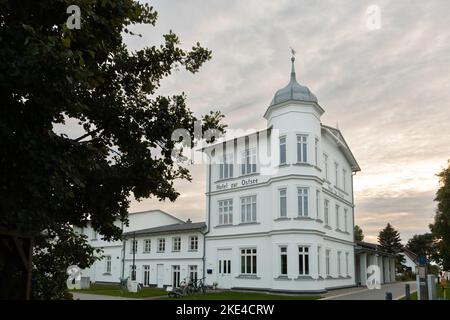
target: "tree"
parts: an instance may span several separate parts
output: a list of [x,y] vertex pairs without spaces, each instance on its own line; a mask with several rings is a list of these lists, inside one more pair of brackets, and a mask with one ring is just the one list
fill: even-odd
[[357,225],[355,225],[354,228],[354,240],[357,241],[363,241],[364,237],[363,230]]
[[436,247],[433,235],[429,233],[419,235],[415,235],[410,239],[408,241],[406,247],[418,256],[426,256],[428,261],[434,260],[436,255]]
[[444,271],[450,271],[450,159],[449,161],[449,165],[438,174],[440,185],[439,189],[437,190],[435,200],[438,204],[433,224],[430,224],[430,229],[437,242],[436,244],[437,248],[436,260],[441,266]]
[[[203,63],[211,58],[211,52],[197,44],[189,50],[182,49],[178,38],[173,32],[163,35],[163,44],[130,52],[123,41],[123,35],[137,36],[132,30],[134,24],[156,25],[157,13],[151,6],[131,0],[105,0],[96,2],[85,0],[54,0],[26,1],[0,0],[0,150],[0,213],[0,229],[13,230],[36,238],[33,281],[35,297],[59,298],[65,295],[61,281],[65,276],[66,264],[90,265],[95,253],[87,247],[86,239],[68,231],[69,226],[84,227],[89,221],[105,240],[118,240],[122,231],[113,223],[118,220],[127,223],[127,212],[131,196],[138,200],[149,197],[174,201],[179,196],[173,185],[175,179],[191,179],[189,170],[172,158],[172,150],[179,145],[170,138],[175,129],[186,128],[193,142],[201,138],[194,133],[194,124],[200,119],[202,130],[215,129],[219,134],[225,131],[221,112],[212,112],[199,119],[188,109],[184,93],[168,96],[157,95],[161,80],[171,74],[173,69],[180,66],[193,73],[197,72]],[[64,124],[67,119],[77,122],[84,131],[80,136],[71,137],[55,132],[55,125]],[[71,4],[79,5],[81,12],[81,29],[70,29],[66,23],[69,16],[66,11]],[[23,283],[15,282],[6,276],[2,279],[2,286],[9,288],[10,292],[20,290]],[[190,147],[184,139],[180,147]],[[21,272],[18,265],[13,271]],[[61,257],[70,253],[70,257]]]
[[403,250],[403,246],[401,243],[400,233],[396,230],[388,223],[384,229],[379,233],[378,239],[379,245],[382,250],[395,255],[396,264],[396,268],[398,272],[403,272],[404,268],[403,263],[405,262],[405,258],[401,254]]

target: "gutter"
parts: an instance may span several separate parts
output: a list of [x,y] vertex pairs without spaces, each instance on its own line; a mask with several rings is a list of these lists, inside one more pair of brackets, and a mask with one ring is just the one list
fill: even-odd
[[206,225],[206,230],[203,235],[203,255],[202,259],[203,265],[203,279],[206,279],[206,275],[205,271],[206,267],[206,263],[205,259],[206,253],[206,235],[209,233],[210,229],[210,220],[211,200],[211,160],[208,166],[208,181],[209,179],[208,188],[208,213],[208,217]]

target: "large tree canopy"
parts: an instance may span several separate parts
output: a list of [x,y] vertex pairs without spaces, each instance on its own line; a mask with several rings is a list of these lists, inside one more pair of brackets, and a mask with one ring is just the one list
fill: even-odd
[[408,241],[406,247],[413,252],[418,256],[426,256],[429,261],[436,260],[436,253],[437,255],[436,248],[435,239],[431,233],[425,233],[423,234],[415,235],[410,239]]
[[436,194],[435,200],[438,204],[434,219],[434,223],[429,226],[433,235],[437,241],[437,261],[445,271],[450,271],[450,160],[449,162],[449,166],[441,171],[438,175],[440,182],[440,186]]
[[[0,165],[0,197],[1,227],[23,233],[38,236],[36,252],[54,254],[57,247],[52,241],[66,240],[66,245],[73,244],[75,255],[69,263],[88,263],[93,252],[77,250],[82,244],[74,238],[75,234],[68,233],[67,226],[85,226],[89,219],[93,227],[107,239],[119,239],[121,230],[112,223],[116,220],[126,221],[130,196],[140,199],[152,196],[161,199],[175,200],[178,194],[173,185],[174,179],[191,179],[188,170],[173,161],[171,154],[173,146],[171,135],[175,129],[186,128],[193,135],[194,123],[197,119],[186,105],[184,93],[166,97],[157,94],[161,79],[170,75],[176,65],[194,73],[211,57],[211,52],[197,44],[189,50],[181,49],[178,37],[171,32],[163,36],[163,45],[146,47],[130,53],[123,41],[124,32],[130,34],[134,24],[154,25],[158,16],[153,8],[133,0],[32,0],[28,1],[0,0],[0,146],[1,150]],[[75,119],[85,131],[76,138],[54,132],[54,124],[63,124],[68,118]],[[74,4],[81,8],[81,29],[69,29],[66,24],[68,16],[65,9]],[[217,112],[212,112],[201,119],[203,130],[213,128],[223,132],[222,115]],[[37,262],[48,261],[41,256]],[[48,270],[36,265],[36,270]]]

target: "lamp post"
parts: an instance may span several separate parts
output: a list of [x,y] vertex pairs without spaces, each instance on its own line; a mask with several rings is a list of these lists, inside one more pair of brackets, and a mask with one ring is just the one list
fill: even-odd
[[135,257],[136,251],[135,232],[133,232],[133,244],[132,242],[133,257],[132,274],[132,280],[135,281],[136,279],[136,272]]

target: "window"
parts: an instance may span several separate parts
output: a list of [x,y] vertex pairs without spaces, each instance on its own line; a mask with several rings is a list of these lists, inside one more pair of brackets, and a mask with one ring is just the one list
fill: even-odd
[[337,262],[338,272],[338,276],[341,276],[341,251],[338,251],[337,254]]
[[164,252],[165,250],[165,240],[164,238],[160,238],[159,240],[158,238],[158,252]]
[[251,148],[253,149],[248,149],[242,152],[242,158],[241,171],[242,175],[256,173],[256,148]]
[[347,252],[345,253],[346,269],[346,276],[349,276],[349,253]]
[[335,206],[336,218],[336,229],[340,229],[340,209],[339,205],[337,205]]
[[308,215],[308,188],[298,188],[298,216],[303,217],[307,217]]
[[196,282],[198,278],[198,269],[197,265],[190,265],[189,268],[189,278],[193,283],[197,283]]
[[280,246],[280,274],[284,276],[287,275],[287,248],[286,246],[282,246],[281,248]]
[[191,236],[190,239],[190,245],[189,250],[192,251],[197,251],[198,249],[198,236]]
[[347,232],[348,230],[348,221],[347,223],[348,217],[348,209],[346,208],[344,208],[344,231]]
[[297,162],[307,163],[307,136],[305,135],[297,135]]
[[145,239],[144,242],[144,247],[143,252],[146,253],[150,253],[151,249],[151,240],[149,239]]
[[107,273],[111,273],[111,256],[107,255],[109,256],[105,256],[105,272]]
[[176,237],[172,238],[172,251],[177,252],[179,252],[181,249],[181,238],[179,237]]
[[342,172],[342,178],[343,190],[346,191],[347,191],[346,182],[346,176],[347,174],[345,169],[343,169]]
[[180,266],[178,265],[172,265],[172,283],[173,287],[179,287],[180,285]]
[[327,249],[326,252],[326,275],[329,276],[330,276],[330,249]]
[[150,266],[148,265],[143,265],[143,285],[145,286],[149,286],[150,284]]
[[315,165],[318,166],[318,147],[319,141],[317,137],[315,140]]
[[219,179],[225,179],[232,178],[233,176],[233,154],[226,154],[228,155],[224,155],[222,159],[222,163],[219,166]]
[[324,202],[324,220],[325,226],[329,226],[329,200],[325,199]]
[[299,249],[299,275],[309,275],[309,247],[304,246],[300,246]]
[[280,209],[279,207],[280,213],[279,211],[280,217],[287,217],[287,189],[285,188],[279,190],[279,199]]
[[322,272],[321,269],[321,248],[322,247],[318,246],[317,253],[317,258],[318,272],[318,276],[320,277]]
[[97,238],[98,234],[96,230],[92,229],[92,240],[97,240]]
[[257,252],[256,248],[249,248],[247,249],[241,249],[241,273],[244,274],[252,275],[256,275],[257,271]]
[[250,196],[241,198],[241,222],[243,223],[256,222],[256,195],[252,196]]
[[318,190],[316,190],[316,218],[319,219],[320,211],[320,191]]
[[131,240],[130,247],[130,252],[131,254],[136,253],[137,253],[137,249],[138,245],[137,240]]
[[226,200],[222,200],[218,201],[219,209],[219,225],[225,225],[232,224],[233,222],[232,215],[233,217],[233,201],[232,199],[228,199]]
[[280,164],[286,164],[286,137],[280,137]]
[[338,187],[339,185],[339,178],[338,180],[339,175],[338,173],[339,169],[339,165],[336,161],[335,164],[335,186]]
[[329,179],[328,172],[328,155],[324,154],[323,155],[324,163],[325,179],[327,180]]
[[224,259],[226,260],[219,260],[219,274],[222,275],[227,274],[231,274],[231,260],[230,260]]

